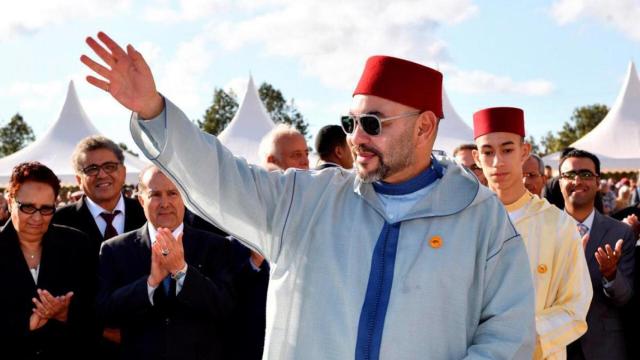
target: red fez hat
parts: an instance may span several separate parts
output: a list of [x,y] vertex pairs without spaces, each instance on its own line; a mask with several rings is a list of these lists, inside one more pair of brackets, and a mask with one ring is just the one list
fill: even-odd
[[442,74],[438,71],[422,65],[402,59],[386,56],[372,56],[367,61],[363,72],[353,95],[363,94],[377,96],[415,108],[421,111],[431,111],[439,118],[443,118],[442,101]]
[[474,139],[486,134],[496,132],[507,132],[516,134],[525,137],[524,120],[524,113],[522,109],[510,107],[494,107],[476,111],[473,116],[474,130]]

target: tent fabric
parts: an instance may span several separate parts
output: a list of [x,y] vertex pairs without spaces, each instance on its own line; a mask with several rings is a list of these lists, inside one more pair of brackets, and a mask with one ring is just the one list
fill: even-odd
[[[600,124],[570,146],[591,152],[598,156],[601,162],[601,172],[626,171],[637,171],[640,167],[640,81],[634,63],[630,62],[628,68],[625,81],[611,109]],[[559,153],[554,153],[543,158],[546,164],[558,169]]]
[[[87,136],[100,134],[86,114],[79,101],[73,82],[71,81],[68,88],[66,99],[61,112],[57,120],[47,131],[44,135],[28,146],[15,153],[0,159],[0,184],[4,185],[9,182],[12,170],[19,163],[30,161],[38,161],[51,168],[64,184],[76,184],[75,173],[72,164],[72,153],[78,142]],[[127,169],[126,182],[131,183],[137,183],[138,172],[149,163],[125,152],[125,165]]]
[[440,120],[438,132],[434,146],[434,150],[442,150],[446,152],[448,156],[453,157],[453,150],[458,146],[462,144],[474,143],[473,135],[473,131],[470,126],[466,124],[454,109],[443,87],[442,95],[443,97],[443,105],[444,119]]
[[218,139],[236,156],[242,157],[246,159],[248,163],[260,165],[258,150],[261,139],[276,126],[268,114],[260,98],[252,77],[250,77],[244,97],[234,117],[224,130],[219,134]]

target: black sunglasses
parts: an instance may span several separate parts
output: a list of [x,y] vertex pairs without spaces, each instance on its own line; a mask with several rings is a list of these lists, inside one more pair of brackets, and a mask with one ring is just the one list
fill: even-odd
[[86,167],[82,169],[83,173],[89,176],[95,176],[99,174],[100,170],[101,169],[105,171],[105,173],[111,173],[115,172],[118,168],[120,164],[121,163],[113,162],[106,162],[100,165],[93,164]]
[[422,112],[417,111],[384,118],[381,118],[374,114],[348,115],[341,116],[341,126],[346,134],[352,134],[355,130],[356,126],[359,124],[366,133],[372,136],[380,135],[383,122],[401,118],[418,115]]
[[16,200],[16,202],[20,211],[26,214],[32,215],[39,211],[42,216],[49,216],[54,214],[56,209],[55,205],[44,205],[39,208],[32,204],[26,203],[21,202]]
[[584,169],[580,169],[582,170],[573,170],[562,173],[560,175],[561,178],[569,180],[577,180],[578,177],[582,180],[590,180],[595,179],[597,175],[590,171],[591,170]]

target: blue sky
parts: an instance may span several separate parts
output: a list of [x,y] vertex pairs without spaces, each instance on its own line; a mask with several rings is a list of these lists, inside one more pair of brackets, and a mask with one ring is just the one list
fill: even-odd
[[83,39],[102,29],[122,44],[131,43],[148,59],[160,90],[180,106],[192,120],[200,118],[210,103],[214,87],[231,88],[240,93],[250,72],[258,84],[266,80],[294,99],[311,125],[312,134],[323,125],[337,122],[338,116],[348,109],[352,90],[368,55],[381,53],[399,56],[439,68],[445,75],[445,87],[456,110],[469,125],[474,111],[488,106],[516,106],[525,109],[528,132],[538,139],[549,130],[558,131],[576,106],[598,103],[612,104],[621,86],[629,61],[640,58],[640,0],[473,1],[469,0],[378,1],[232,0],[135,1],[129,0],[42,1],[22,0],[4,6],[0,18],[0,124],[4,124],[15,112],[20,112],[38,135],[42,134],[59,115],[69,80],[74,80],[85,111],[100,130],[117,141],[132,143],[128,133],[128,112],[108,96],[85,82],[83,77],[89,73],[78,60],[81,54],[91,54]]

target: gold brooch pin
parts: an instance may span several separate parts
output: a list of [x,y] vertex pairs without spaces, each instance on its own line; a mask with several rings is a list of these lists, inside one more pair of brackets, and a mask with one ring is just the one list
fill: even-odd
[[540,274],[543,274],[547,272],[547,266],[544,264],[540,264],[537,269]]
[[437,249],[441,247],[442,245],[442,239],[441,237],[436,235],[436,236],[431,237],[430,241],[429,239],[429,244],[432,248]]

